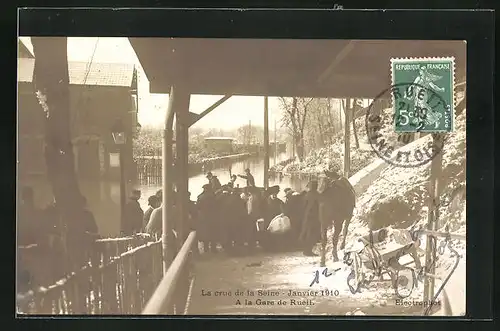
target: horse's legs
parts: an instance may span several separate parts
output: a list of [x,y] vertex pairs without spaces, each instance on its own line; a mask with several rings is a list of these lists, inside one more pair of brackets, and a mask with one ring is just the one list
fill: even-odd
[[327,226],[323,223],[325,222],[321,222],[321,250],[320,255],[321,253],[320,262],[320,267],[325,267],[326,265],[326,254],[327,234]]
[[348,234],[348,229],[350,222],[351,219],[346,219],[348,220],[343,221],[343,237],[342,242],[340,248],[342,251],[345,247],[347,234]]
[[334,229],[332,237],[332,251],[333,261],[335,262],[339,261],[339,259],[337,253],[337,247],[340,234],[342,230],[342,223],[344,222],[334,221]]

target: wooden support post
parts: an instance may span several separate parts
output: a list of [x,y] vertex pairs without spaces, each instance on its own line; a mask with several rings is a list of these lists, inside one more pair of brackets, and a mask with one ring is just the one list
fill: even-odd
[[277,139],[277,121],[275,118],[274,127],[274,165],[278,164],[277,163],[277,154],[278,150]]
[[[435,155],[437,150],[440,152],[431,160],[431,171],[429,183],[429,191],[428,214],[427,230],[436,231],[437,221],[439,219],[440,179],[442,170],[443,142],[443,136],[440,134],[433,134],[433,155]],[[426,253],[425,263],[426,273],[435,274],[436,248],[436,242],[435,237],[427,236]],[[426,277],[424,281],[424,301],[432,300],[434,296],[434,278]]]
[[264,98],[264,188],[267,189],[269,184],[269,133],[268,112],[268,98],[266,95]]
[[344,177],[349,178],[350,170],[350,131],[351,115],[352,117],[350,102],[351,102],[350,98],[347,98],[345,103],[344,114],[345,123],[344,124],[345,137],[344,150]]
[[163,134],[162,153],[162,245],[163,267],[163,274],[165,275],[173,258],[173,251],[169,249],[169,245],[172,241],[172,223],[167,220],[171,220],[172,212],[173,181],[172,171],[173,153],[172,149],[174,109],[176,95],[174,86],[172,86],[170,91],[168,108],[166,114]]
[[188,192],[188,182],[189,178],[188,169],[189,137],[188,139],[189,117],[189,110],[190,96],[188,92],[184,90],[182,92],[182,100],[179,100],[178,107],[176,107],[176,146],[176,181],[177,186],[176,205],[178,211],[177,215],[178,219],[177,226],[178,240],[183,243],[186,238],[188,226],[187,225],[189,215],[188,210],[189,199]]
[[162,160],[162,191],[163,195],[162,200],[162,237],[163,274],[165,275],[171,262],[173,261],[173,256],[168,248],[168,244],[173,239],[171,235],[172,231],[172,223],[167,221],[171,219],[172,211],[172,205],[171,205],[173,190],[172,165],[173,159],[172,143],[173,137],[174,111],[175,89],[173,85],[169,95],[167,112],[165,118],[165,125],[163,129]]
[[[179,173],[179,169],[173,169],[173,123],[174,115],[180,109],[185,111],[187,117],[190,96],[187,91],[177,86],[172,86],[169,97],[169,102],[165,122],[162,151],[162,182],[163,186],[162,233],[162,245],[164,262],[163,267],[165,274],[170,264],[175,256],[175,249],[174,240],[172,232],[173,228],[173,224],[172,220],[176,217],[184,215],[182,213],[174,215],[173,204],[173,196],[174,192],[173,188],[175,179],[183,188],[187,187],[187,169],[186,165],[186,175]],[[183,145],[187,146],[187,130],[180,130],[186,134],[182,135],[177,130],[177,163],[183,164],[187,159],[187,151],[181,152],[188,147],[183,147]],[[176,170],[175,174],[177,178],[173,178],[174,170]],[[179,159],[179,150],[181,156]],[[187,196],[187,188],[185,193]],[[184,168],[181,165],[180,169]]]

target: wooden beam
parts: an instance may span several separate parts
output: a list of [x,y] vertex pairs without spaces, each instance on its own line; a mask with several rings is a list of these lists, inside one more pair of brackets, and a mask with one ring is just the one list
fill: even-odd
[[[433,153],[439,151],[435,157],[431,160],[431,171],[429,179],[429,197],[428,210],[427,231],[436,231],[437,225],[439,218],[440,192],[441,194],[440,180],[442,169],[443,147],[444,139],[442,134],[433,134]],[[431,236],[427,236],[425,263],[426,273],[435,274],[435,267],[437,243],[436,237]],[[434,294],[434,279],[426,277],[424,281],[424,300],[433,300]],[[430,240],[430,238],[435,238],[435,240]]]
[[355,40],[351,40],[346,44],[336,56],[331,63],[319,77],[318,79],[318,83],[321,84],[333,73],[333,71],[345,58],[354,48],[355,44]]
[[231,97],[233,95],[226,95],[220,99],[213,104],[202,112],[200,114],[190,113],[195,115],[197,116],[190,115],[191,117],[190,121],[189,126],[191,126],[201,119],[207,115]]
[[268,98],[266,95],[264,98],[264,188],[267,189],[269,184],[269,126],[268,119],[269,121],[268,110]]
[[351,99],[347,98],[345,104],[344,113],[345,123],[344,128],[345,132],[344,155],[344,177],[349,179],[350,171],[350,127],[352,116],[352,108],[350,107],[350,103]]
[[[224,82],[211,82],[196,81],[189,84],[192,89],[192,94],[209,95],[219,95],[226,94],[246,96],[290,97],[325,98],[327,97],[334,98],[357,97],[362,98],[374,98],[381,93],[381,86],[390,86],[390,75],[382,75],[377,72],[371,73],[355,74],[336,73],[320,85],[317,82],[317,76],[313,77],[299,78],[297,73],[289,74],[283,74],[277,78],[266,75],[260,78],[252,76],[240,78],[240,77],[227,76]],[[155,80],[150,83],[150,93],[168,93],[169,83],[167,80]],[[266,84],[262,83],[264,80]]]

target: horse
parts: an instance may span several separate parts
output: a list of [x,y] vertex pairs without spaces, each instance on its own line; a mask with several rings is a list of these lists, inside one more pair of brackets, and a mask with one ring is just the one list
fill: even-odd
[[337,245],[342,228],[344,227],[342,244],[340,249],[344,249],[349,224],[352,217],[356,201],[356,194],[354,189],[347,178],[340,176],[334,172],[324,171],[325,178],[323,176],[318,190],[319,194],[319,215],[321,226],[321,266],[325,267],[325,254],[327,238],[327,230],[333,224],[334,230],[332,237],[332,254],[334,262],[340,261],[337,254]]

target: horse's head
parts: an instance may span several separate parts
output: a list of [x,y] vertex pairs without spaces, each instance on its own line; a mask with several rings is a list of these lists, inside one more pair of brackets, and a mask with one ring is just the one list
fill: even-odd
[[333,180],[338,180],[341,176],[335,171],[328,170],[324,170],[324,173],[328,179],[335,181]]

